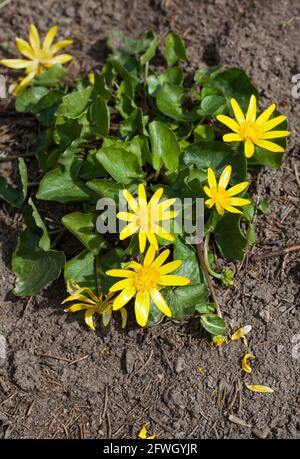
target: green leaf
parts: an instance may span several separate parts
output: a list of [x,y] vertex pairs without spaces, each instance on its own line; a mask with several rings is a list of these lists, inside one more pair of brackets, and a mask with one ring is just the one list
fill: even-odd
[[178,144],[175,135],[171,129],[163,123],[159,121],[152,121],[149,125],[149,130],[152,154],[152,164],[155,170],[158,170],[162,167],[163,163],[168,171],[172,172],[176,171],[178,167],[179,159],[181,152]]
[[21,92],[21,93],[16,99],[16,111],[21,112],[30,112],[33,108],[49,91],[47,88],[43,87],[31,87],[27,89]]
[[74,236],[78,238],[83,245],[94,254],[98,254],[101,248],[105,247],[106,243],[102,236],[96,232],[96,215],[92,214],[84,214],[79,212],[75,212],[70,214],[65,215],[62,219],[62,223]]
[[145,130],[144,119],[143,114],[140,108],[135,108],[132,112],[128,118],[124,120],[120,123],[119,130],[122,136],[123,137],[127,139],[134,137],[136,135],[142,135],[146,134]]
[[209,314],[215,311],[216,307],[217,306],[213,303],[201,303],[196,305],[195,310],[197,312],[200,314]]
[[95,261],[95,255],[87,250],[85,250],[75,257],[67,262],[64,269],[64,275],[65,281],[72,281],[79,284],[81,286],[90,287],[96,294],[96,284]]
[[118,198],[119,194],[120,191],[124,188],[122,185],[111,180],[103,179],[96,179],[90,181],[86,183],[87,187],[96,192],[99,196],[114,199],[114,200]]
[[270,209],[270,206],[268,201],[264,200],[262,200],[257,207],[263,214],[265,214],[269,213]]
[[56,111],[58,107],[61,102],[63,96],[63,92],[55,90],[49,92],[38,101],[31,109],[31,113],[35,115],[38,120],[43,126],[48,127],[52,125],[54,120],[54,116]]
[[88,103],[93,89],[91,85],[81,90],[72,92],[63,97],[62,103],[61,103],[56,112],[56,117],[63,117],[69,119],[75,119],[79,117],[82,113],[86,107]]
[[223,319],[218,316],[219,315],[213,314],[203,314],[200,319],[200,322],[204,329],[209,333],[213,335],[225,335],[226,333],[226,325]]
[[209,141],[203,141],[192,144],[186,148],[184,155],[184,163],[188,165],[193,165],[200,169],[206,170],[210,167],[213,169],[216,175],[220,175],[224,168],[228,165],[232,165],[232,172],[231,183],[235,184],[245,180],[246,176],[246,159],[243,152],[236,150],[231,146],[223,142]]
[[165,299],[171,310],[173,319],[180,320],[186,317],[194,315],[196,305],[199,303],[208,301],[208,292],[207,288],[205,284],[198,284],[194,285],[190,285],[177,288],[173,290],[169,289],[165,295]]
[[228,106],[231,114],[233,114],[230,102],[231,98],[235,98],[238,102],[245,113],[247,109],[251,95],[258,97],[258,93],[256,89],[251,82],[249,78],[243,69],[237,68],[231,68],[217,74],[214,78],[210,78],[206,85],[206,87],[217,89],[223,94],[227,101]]
[[33,80],[34,85],[39,86],[44,86],[49,87],[57,85],[66,74],[67,73],[65,69],[62,65],[58,64],[56,64],[49,69],[45,71],[38,77]]
[[200,119],[200,116],[197,112],[195,106],[193,110],[188,111],[183,107],[185,100],[185,91],[183,87],[170,83],[165,83],[157,90],[156,100],[157,108],[165,115],[176,120],[184,122],[192,122]]
[[177,259],[181,260],[183,262],[181,266],[176,270],[176,274],[186,277],[190,280],[191,285],[199,284],[203,284],[204,280],[202,271],[199,265],[196,253],[193,247],[185,242],[183,238],[178,237],[175,244],[174,253],[174,260]]
[[131,154],[123,148],[115,147],[106,147],[98,151],[96,156],[98,160],[109,174],[111,175],[113,179],[122,184],[127,185],[138,179],[141,179],[145,176],[142,170],[137,157],[132,153]]
[[204,116],[215,116],[224,112],[227,105],[227,103],[225,97],[216,95],[209,95],[205,97],[204,98],[201,103],[201,108]]
[[146,80],[148,85],[148,91],[151,96],[156,96],[158,89],[165,83],[172,83],[175,85],[181,85],[183,78],[183,70],[179,67],[172,67],[158,75],[152,74],[148,76]]
[[98,95],[92,104],[89,109],[88,115],[88,119],[90,123],[89,128],[90,133],[98,135],[102,137],[106,137],[108,135],[110,122],[110,113],[107,104],[105,100],[102,96]]
[[17,245],[12,257],[12,267],[13,271],[16,275],[16,281],[13,293],[17,296],[37,295],[41,289],[45,287],[54,280],[58,278],[65,263],[65,257],[63,252],[52,250],[50,248],[50,240],[45,226],[36,208],[31,200],[26,208],[25,220],[27,228],[18,240]]
[[168,33],[165,39],[165,54],[168,65],[171,66],[175,65],[178,60],[185,61],[187,60],[187,58],[185,46],[181,38],[178,34],[171,32],[169,33]]
[[201,125],[196,126],[193,132],[194,138],[194,142],[202,141],[204,140],[209,141],[213,141],[215,136],[215,133],[213,128],[211,127],[213,126],[199,124]]
[[158,44],[159,44],[159,39],[157,35],[152,31],[150,31],[145,34],[145,39],[150,41],[147,49],[144,53],[140,58],[140,61],[141,65],[145,65],[148,62],[155,56]]
[[248,244],[247,239],[242,232],[240,225],[240,215],[235,214],[225,213],[223,217],[216,225],[214,233],[216,243],[221,254],[224,259],[231,260],[242,260],[244,256],[244,252]]
[[[284,157],[284,153],[280,153],[278,152],[274,153],[262,148],[256,146],[254,155],[249,161],[249,166],[256,165],[260,165],[274,169],[278,169],[281,165]],[[277,143],[279,143],[278,140]]]
[[36,198],[42,200],[59,202],[64,203],[71,201],[85,201],[90,199],[91,193],[84,183],[72,177],[71,173],[66,170],[64,171],[60,168],[55,168],[45,174],[40,183]]
[[23,158],[19,156],[18,161],[19,179],[19,183],[17,188],[13,188],[8,185],[4,177],[0,177],[0,199],[4,200],[14,207],[19,208],[21,207],[25,200],[27,195],[27,180],[28,182],[27,174],[27,170],[25,162]]

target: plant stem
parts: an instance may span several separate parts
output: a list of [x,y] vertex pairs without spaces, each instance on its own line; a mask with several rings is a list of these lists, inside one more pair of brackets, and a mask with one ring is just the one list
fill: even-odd
[[96,255],[95,260],[95,266],[96,278],[96,282],[97,294],[99,298],[101,295],[101,278],[100,280],[101,269],[99,257],[99,255]]
[[209,263],[208,254],[209,245],[210,233],[208,233],[205,238],[204,247],[204,256],[207,268],[210,275],[218,279],[222,279],[222,275],[213,270],[213,269]]
[[217,299],[215,290],[210,276],[204,256],[203,249],[203,245],[202,243],[198,243],[197,245],[196,243],[196,251],[200,265],[204,274],[212,299],[216,306],[216,309],[218,316],[222,318],[222,313]]
[[26,158],[33,157],[36,155],[33,153],[25,153],[27,154],[19,155],[13,155],[5,157],[0,157],[0,162],[9,162],[15,160],[19,158]]

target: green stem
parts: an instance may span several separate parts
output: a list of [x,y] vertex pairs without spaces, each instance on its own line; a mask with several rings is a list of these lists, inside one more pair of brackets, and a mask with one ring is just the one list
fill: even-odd
[[209,245],[210,233],[208,233],[205,238],[204,247],[204,257],[207,268],[210,275],[218,279],[222,279],[222,275],[213,270],[214,269],[210,266],[208,256]]
[[155,173],[153,181],[154,183],[157,182],[157,181],[159,177],[161,172],[161,168],[159,168]]

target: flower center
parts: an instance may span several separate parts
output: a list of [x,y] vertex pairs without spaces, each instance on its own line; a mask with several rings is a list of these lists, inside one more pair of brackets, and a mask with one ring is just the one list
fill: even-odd
[[223,206],[226,205],[227,201],[226,190],[224,189],[216,188],[211,190],[212,192],[212,197],[213,201],[221,207],[225,207]]
[[142,206],[144,207],[141,207],[137,215],[137,217],[136,224],[140,227],[140,231],[145,233],[149,232],[153,232],[154,228],[153,227],[153,220],[152,209],[147,206]]
[[144,293],[150,292],[152,290],[157,287],[157,286],[159,279],[159,274],[158,270],[150,266],[144,266],[146,267],[141,266],[136,272],[136,274],[134,277],[134,283],[135,287],[139,292]]
[[239,132],[242,137],[246,140],[250,140],[254,141],[260,139],[262,134],[261,130],[254,122],[248,121],[246,121],[240,125],[240,129]]

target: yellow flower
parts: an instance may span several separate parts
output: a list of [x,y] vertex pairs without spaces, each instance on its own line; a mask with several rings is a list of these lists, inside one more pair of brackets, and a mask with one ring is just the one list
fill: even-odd
[[275,103],[268,107],[257,119],[257,106],[256,97],[252,94],[249,104],[247,112],[245,116],[237,101],[233,97],[231,100],[231,105],[234,113],[235,119],[229,117],[224,115],[218,115],[217,119],[231,129],[234,133],[225,134],[222,139],[226,142],[244,141],[244,152],[246,157],[249,158],[253,156],[256,145],[272,152],[284,152],[284,148],[277,144],[269,140],[288,136],[291,132],[283,130],[271,130],[286,120],[285,116],[281,115],[271,119],[270,118],[276,107]]
[[157,437],[154,434],[149,436],[148,435],[147,428],[147,424],[145,424],[141,429],[138,434],[138,438],[143,439],[154,439]]
[[[108,326],[110,322],[112,314],[113,295],[110,292],[106,297],[100,296],[101,297],[96,296],[90,288],[85,287],[81,288],[78,284],[68,283],[68,292],[71,294],[61,303],[64,304],[71,301],[75,301],[77,302],[65,310],[65,312],[70,312],[85,311],[85,321],[89,328],[95,331],[95,328],[93,318],[94,314],[99,314],[102,318],[102,322],[104,326]],[[120,311],[122,319],[122,328],[126,328],[127,318],[127,312],[125,308],[121,308]]]
[[205,203],[208,208],[212,208],[215,204],[217,212],[221,215],[223,215],[225,210],[232,213],[243,213],[234,207],[232,206],[243,206],[248,205],[252,202],[250,200],[234,196],[240,193],[246,189],[250,182],[245,181],[238,184],[226,190],[229,183],[232,171],[231,165],[224,168],[224,169],[221,175],[218,184],[214,172],[211,168],[208,168],[208,185],[203,188],[209,199],[206,200]]
[[247,334],[252,330],[252,326],[251,325],[247,325],[239,329],[231,336],[231,340],[233,341],[237,341],[241,339],[243,340],[245,344],[247,344],[246,337]]
[[68,54],[62,54],[55,56],[57,52],[73,43],[73,40],[64,40],[53,44],[53,41],[57,32],[57,26],[52,27],[47,33],[41,47],[40,39],[38,31],[35,25],[31,24],[29,30],[29,43],[21,38],[16,38],[16,43],[20,53],[28,59],[4,59],[0,60],[0,64],[13,69],[25,69],[26,77],[22,78],[20,84],[15,87],[13,95],[17,95],[22,90],[29,85],[32,80],[51,67],[56,64],[63,64],[71,60],[73,57]]
[[126,279],[116,282],[110,289],[111,292],[122,291],[115,299],[113,303],[113,309],[117,310],[121,308],[126,304],[135,296],[135,312],[137,323],[143,327],[146,325],[148,319],[150,307],[150,299],[161,312],[171,318],[171,311],[159,290],[166,286],[182,286],[187,285],[191,282],[186,278],[182,276],[169,274],[177,269],[182,264],[182,260],[175,260],[164,265],[163,264],[167,259],[170,253],[170,250],[165,250],[155,259],[155,248],[151,245],[146,254],[142,264],[133,261],[124,269],[113,269],[106,272],[107,275]]
[[242,369],[247,373],[251,373],[252,370],[248,362],[249,359],[255,359],[255,357],[254,355],[250,353],[246,353],[244,357],[243,356],[242,365]]
[[168,210],[170,206],[175,203],[175,199],[169,199],[159,202],[164,192],[163,188],[159,188],[153,195],[148,204],[147,200],[145,188],[143,184],[140,184],[138,188],[138,200],[134,199],[128,190],[123,190],[123,194],[132,212],[120,212],[116,215],[120,220],[130,222],[122,230],[120,234],[120,239],[123,240],[137,232],[139,232],[139,245],[141,253],[143,253],[145,249],[147,238],[151,246],[152,244],[157,251],[158,249],[158,245],[156,235],[160,236],[165,239],[170,241],[174,241],[174,237],[169,233],[165,231],[163,227],[159,225],[159,222],[170,220],[176,217],[177,212]]
[[267,386],[261,385],[255,385],[247,384],[246,382],[246,386],[250,391],[262,393],[273,393],[274,391],[274,390]]
[[214,345],[215,344],[218,347],[222,346],[224,343],[227,344],[227,337],[222,335],[216,335],[212,337],[212,341]]

